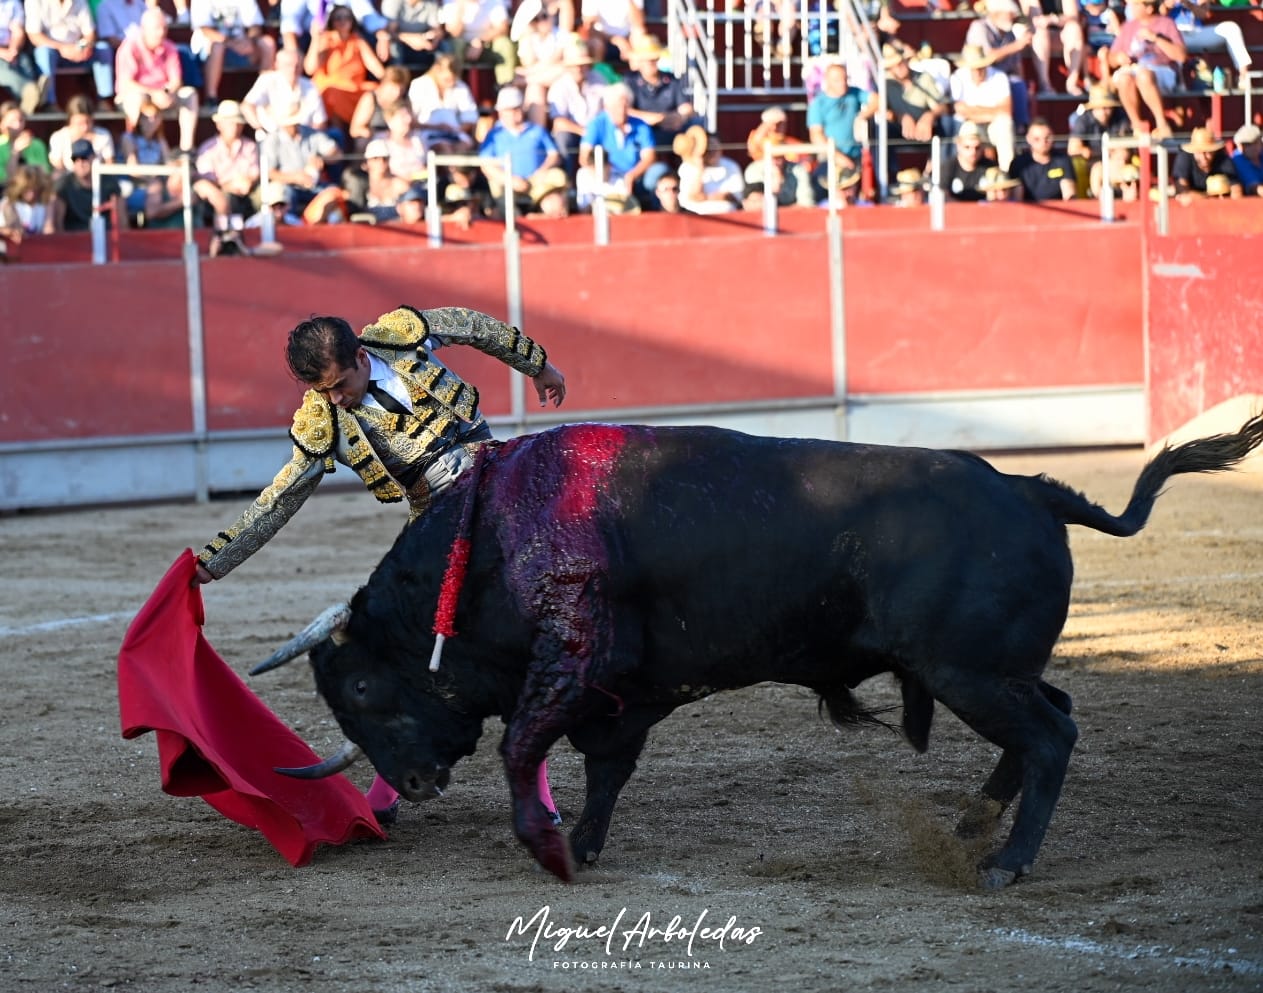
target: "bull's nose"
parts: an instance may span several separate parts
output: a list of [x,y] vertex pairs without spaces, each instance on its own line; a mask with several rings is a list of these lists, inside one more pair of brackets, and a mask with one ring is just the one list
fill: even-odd
[[442,795],[442,790],[448,783],[450,776],[449,769],[437,767],[429,772],[413,771],[404,777],[402,793],[412,802],[418,802],[434,798]]

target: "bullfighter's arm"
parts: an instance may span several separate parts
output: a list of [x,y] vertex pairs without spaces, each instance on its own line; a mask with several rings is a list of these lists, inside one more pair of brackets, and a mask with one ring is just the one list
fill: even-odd
[[367,344],[380,344],[389,347],[416,346],[427,340],[432,348],[450,345],[467,345],[503,362],[533,380],[542,404],[549,397],[559,406],[565,395],[564,376],[549,362],[543,348],[516,328],[487,314],[465,308],[451,307],[419,311],[409,307],[400,307],[364,329],[360,338]]
[[315,489],[326,471],[325,459],[312,456],[296,446],[292,458],[235,522],[206,545],[198,555],[199,561],[214,578],[219,579],[243,562],[275,535],[293,516]]

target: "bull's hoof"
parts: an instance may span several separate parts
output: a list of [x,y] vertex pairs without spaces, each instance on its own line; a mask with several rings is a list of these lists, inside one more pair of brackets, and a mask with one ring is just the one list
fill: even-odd
[[549,828],[537,835],[530,845],[532,853],[540,865],[561,880],[568,883],[574,881],[575,867],[570,851],[570,847],[565,838],[554,828]]
[[981,867],[979,871],[979,884],[982,889],[989,890],[999,890],[1013,883],[1018,877],[1017,873],[994,866],[989,867]]
[[379,825],[386,827],[392,826],[397,821],[400,804],[400,800],[396,799],[390,807],[384,809],[372,811]]

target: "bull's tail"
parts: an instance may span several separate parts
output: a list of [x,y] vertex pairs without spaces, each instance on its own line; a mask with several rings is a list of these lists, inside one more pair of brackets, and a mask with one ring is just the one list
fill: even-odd
[[1263,442],[1263,413],[1248,420],[1236,433],[1216,435],[1190,441],[1172,448],[1164,448],[1146,464],[1135,483],[1129,503],[1121,515],[1113,515],[1067,486],[1044,477],[1028,478],[1025,482],[1040,487],[1034,498],[1058,515],[1065,523],[1083,525],[1114,536],[1129,537],[1139,532],[1147,522],[1155,502],[1167,480],[1174,475],[1225,471],[1235,467]]

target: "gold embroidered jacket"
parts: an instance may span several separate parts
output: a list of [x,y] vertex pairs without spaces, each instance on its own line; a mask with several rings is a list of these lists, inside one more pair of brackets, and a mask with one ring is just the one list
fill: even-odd
[[219,579],[255,552],[284,526],[315,489],[323,475],[334,471],[335,460],[352,468],[381,502],[409,501],[414,515],[424,511],[429,501],[429,488],[422,474],[438,453],[482,423],[476,388],[462,380],[431,354],[434,347],[456,344],[472,346],[531,378],[541,373],[547,361],[543,349],[516,329],[488,315],[459,307],[421,311],[401,306],[360,331],[362,346],[392,367],[405,384],[412,402],[413,414],[397,414],[362,405],[349,411],[336,407],[318,392],[308,390],[294,418],[290,434],[294,447],[291,459],[234,524],[211,540],[198,555],[211,574]]

